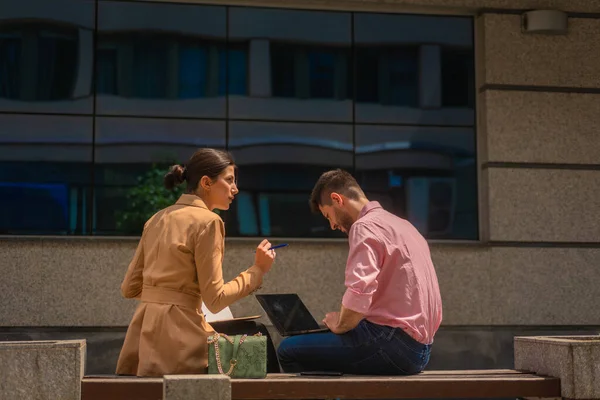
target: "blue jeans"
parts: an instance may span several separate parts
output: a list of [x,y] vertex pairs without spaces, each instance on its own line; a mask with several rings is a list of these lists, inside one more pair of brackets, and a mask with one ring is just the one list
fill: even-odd
[[399,328],[395,328],[374,324],[363,319],[356,328],[342,335],[338,335],[330,332],[301,335],[289,337],[282,341],[277,352],[280,364],[284,372],[295,373],[306,371],[334,371],[349,374],[372,375],[407,375],[419,373],[424,369],[429,361],[431,346],[419,343]]

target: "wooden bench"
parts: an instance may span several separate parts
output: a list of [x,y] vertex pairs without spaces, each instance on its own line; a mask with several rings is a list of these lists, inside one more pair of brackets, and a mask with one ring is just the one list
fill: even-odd
[[[261,380],[239,379],[231,380],[232,399],[239,400],[262,399],[358,399],[477,398],[521,398],[526,397],[549,398],[561,397],[560,379],[512,370],[456,370],[454,371],[427,371],[414,376],[400,377],[345,376],[339,377],[310,377],[287,374],[272,374]],[[163,400],[163,378],[146,378],[103,376],[87,376],[83,378],[81,400]]]

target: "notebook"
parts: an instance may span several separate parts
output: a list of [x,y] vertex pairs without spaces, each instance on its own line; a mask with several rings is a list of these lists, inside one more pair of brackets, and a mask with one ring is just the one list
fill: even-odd
[[217,313],[213,313],[209,311],[206,307],[204,303],[202,303],[202,311],[204,315],[207,322],[212,323],[232,321],[240,321],[253,320],[262,317],[259,315],[240,317],[234,317],[229,307],[227,307]]

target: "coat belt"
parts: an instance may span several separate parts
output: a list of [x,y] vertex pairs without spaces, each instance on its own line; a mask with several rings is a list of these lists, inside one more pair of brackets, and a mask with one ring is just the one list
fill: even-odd
[[197,295],[189,293],[186,293],[173,289],[155,286],[144,285],[141,296],[141,301],[151,303],[170,304],[194,309],[198,310],[201,306],[201,298],[199,294]]

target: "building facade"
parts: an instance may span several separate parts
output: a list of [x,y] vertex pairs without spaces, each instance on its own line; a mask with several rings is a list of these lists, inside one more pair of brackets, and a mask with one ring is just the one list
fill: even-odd
[[[160,188],[166,166],[184,162],[199,146],[231,150],[238,164],[240,193],[230,211],[222,213],[227,232],[224,272],[229,278],[252,263],[251,249],[264,237],[291,244],[279,256],[261,291],[299,293],[316,317],[340,307],[347,245],[344,238],[330,231],[324,218],[309,214],[308,193],[321,172],[339,166],[352,172],[369,195],[387,209],[411,221],[430,241],[444,301],[444,320],[433,350],[431,368],[479,368],[512,367],[512,335],[593,331],[600,325],[595,307],[600,235],[598,183],[600,139],[596,135],[600,86],[599,54],[600,4],[594,1],[404,0],[383,3],[368,0],[269,2],[235,1],[230,3],[149,1],[26,0],[0,2],[0,249],[5,256],[0,263],[0,339],[83,337],[89,339],[89,372],[112,372],[135,303],[120,298],[119,285],[136,244],[141,225],[150,214],[178,197]],[[568,33],[561,35],[524,33],[522,15],[526,10],[548,8],[568,12]],[[231,308],[238,315],[261,312],[254,299],[249,297]]]

